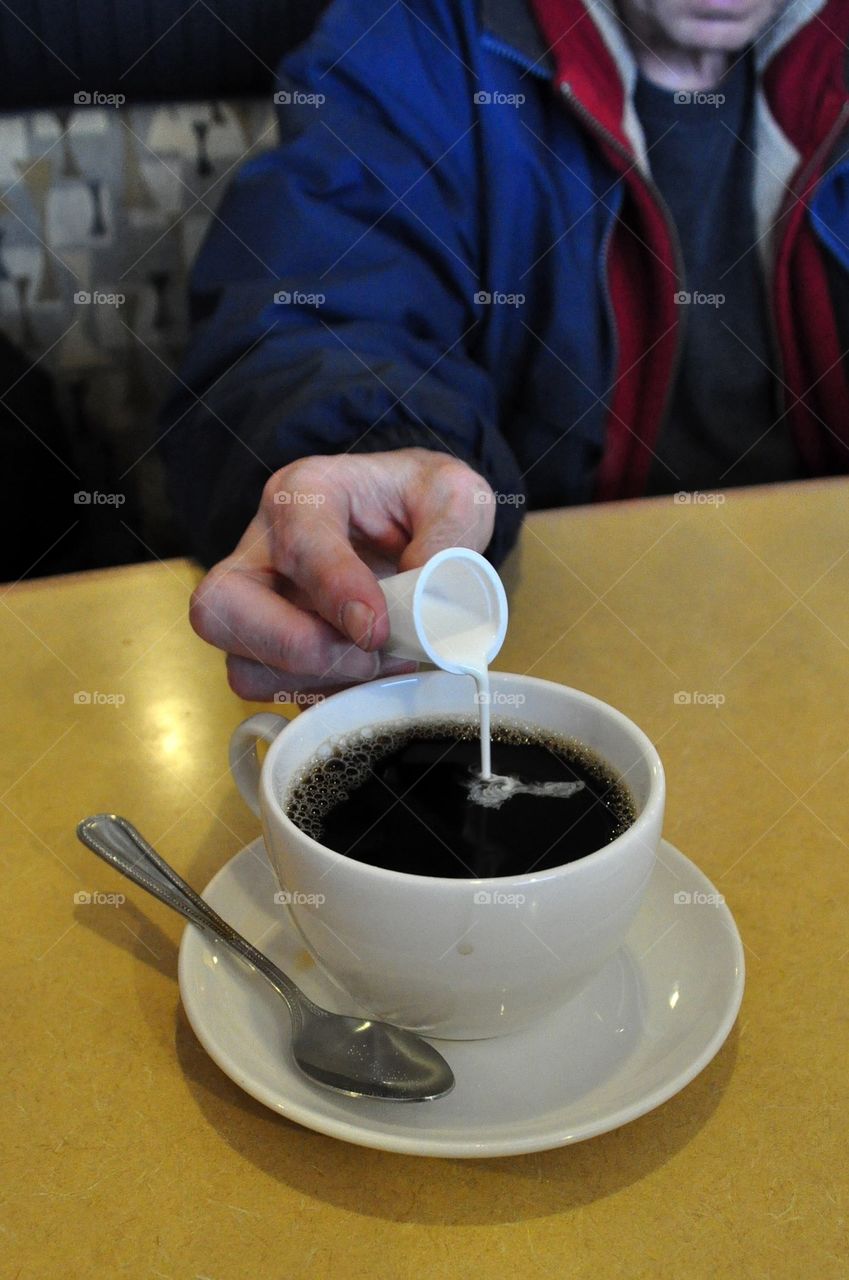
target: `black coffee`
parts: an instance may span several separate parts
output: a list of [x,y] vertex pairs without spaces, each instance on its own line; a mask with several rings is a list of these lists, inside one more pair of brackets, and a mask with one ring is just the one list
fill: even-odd
[[[313,762],[293,787],[284,806],[289,816],[302,830],[331,848],[361,862],[406,873],[454,878],[508,876],[555,867],[579,859],[611,842],[633,822],[637,812],[628,787],[607,762],[580,743],[516,726],[492,726],[492,773],[519,781],[521,788],[498,791],[479,781],[480,745],[478,724],[443,720],[373,730],[349,737],[328,755]],[[489,806],[473,799],[481,787]]]

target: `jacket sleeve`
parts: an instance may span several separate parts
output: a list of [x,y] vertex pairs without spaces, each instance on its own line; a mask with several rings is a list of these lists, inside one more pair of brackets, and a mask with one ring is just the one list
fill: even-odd
[[[376,24],[364,0],[335,0],[309,42],[285,58],[276,84],[281,144],[244,165],[216,215],[193,272],[191,294],[194,329],[177,388],[161,415],[160,438],[171,490],[193,552],[207,565],[231,551],[256,509],[264,482],[279,467],[309,454],[381,450],[414,445],[445,451],[471,464],[498,492],[523,493],[518,465],[499,429],[499,406],[492,378],[475,357],[482,236],[472,58],[461,12],[472,7],[434,0],[392,6]],[[499,562],[515,539],[520,521],[519,501],[499,502],[489,556]]]

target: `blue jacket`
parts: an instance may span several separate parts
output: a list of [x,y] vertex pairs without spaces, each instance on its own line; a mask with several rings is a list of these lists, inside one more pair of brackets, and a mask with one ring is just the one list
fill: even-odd
[[[596,0],[587,0],[593,46],[581,54],[582,68],[598,56],[599,69],[579,98],[554,91],[554,61],[524,0],[406,0],[376,18],[365,0],[334,0],[308,42],[284,59],[277,84],[281,138],[278,147],[245,163],[219,211],[193,272],[194,335],[181,374],[184,385],[165,408],[162,447],[179,507],[200,560],[209,564],[231,550],[253,515],[268,474],[302,455],[417,445],[450,451],[480,471],[501,497],[490,556],[498,562],[518,533],[524,494],[530,507],[555,506],[638,492],[639,462],[626,454],[631,437],[648,448],[662,416],[675,363],[674,256],[666,279],[650,261],[632,300],[622,282],[639,274],[616,257],[625,201],[652,192],[631,125],[618,140],[589,101],[603,77],[617,77],[605,101],[627,100],[628,53],[613,49]],[[849,163],[829,164],[806,217],[844,289],[849,256]],[[845,114],[808,130],[838,155]],[[638,385],[623,362],[633,348],[644,353],[648,380]],[[788,171],[815,143],[807,136],[789,139]],[[623,478],[620,487],[599,487],[605,457]],[[812,472],[846,468],[844,454],[809,464]],[[810,23],[810,3],[795,27]],[[770,155],[764,173],[783,161]]]

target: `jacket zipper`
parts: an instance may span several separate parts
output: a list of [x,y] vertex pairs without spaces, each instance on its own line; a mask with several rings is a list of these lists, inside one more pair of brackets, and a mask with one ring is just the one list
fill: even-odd
[[[604,235],[600,256],[602,283],[605,305],[613,338],[613,359],[611,363],[611,368],[614,374],[614,387],[617,380],[616,373],[619,363],[620,345],[615,313],[609,286],[609,273],[608,269],[610,246],[616,219],[611,218]],[[605,407],[609,416],[610,406],[606,401],[610,393],[609,389],[605,396]]]
[[482,36],[482,42],[483,46],[498,54],[514,64],[522,67],[527,73],[532,74],[541,80],[550,82],[551,77],[549,72],[541,62],[532,62],[524,55],[518,52],[515,48],[503,43],[496,37],[485,31]]

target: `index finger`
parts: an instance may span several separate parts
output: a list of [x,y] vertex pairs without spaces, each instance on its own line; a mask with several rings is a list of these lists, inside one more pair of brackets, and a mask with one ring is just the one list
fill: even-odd
[[275,567],[308,597],[312,606],[327,624],[346,635],[362,650],[369,652],[379,649],[388,639],[389,628],[383,595],[374,574],[357,554],[351,543],[351,515],[348,495],[341,485],[314,488],[313,502],[278,506],[273,519],[271,538]]
[[202,638],[230,653],[279,670],[326,679],[368,680],[382,672],[381,656],[377,652],[365,653],[321,618],[298,607],[279,594],[271,585],[272,573],[225,565],[208,575],[192,597],[191,623]]

